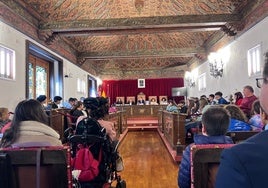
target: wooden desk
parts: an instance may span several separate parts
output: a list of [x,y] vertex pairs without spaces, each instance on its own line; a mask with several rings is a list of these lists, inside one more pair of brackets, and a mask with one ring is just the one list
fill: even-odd
[[129,118],[138,117],[158,117],[160,108],[161,109],[166,109],[166,105],[123,105],[121,106],[117,106],[117,110],[125,112],[126,117],[131,117]]
[[163,112],[162,110],[162,120],[163,120],[161,128],[163,133],[165,137],[173,149],[178,149],[179,146],[183,151],[183,149],[185,146],[185,118],[186,116],[182,114],[180,114],[168,112],[164,110]]

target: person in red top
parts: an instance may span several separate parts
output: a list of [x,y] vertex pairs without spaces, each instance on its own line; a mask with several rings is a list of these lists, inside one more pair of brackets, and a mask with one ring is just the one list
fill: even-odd
[[255,100],[257,100],[257,98],[254,94],[254,91],[252,87],[248,85],[246,86],[245,86],[243,90],[244,98],[242,100],[240,105],[239,106],[241,109],[245,114],[248,118],[249,118],[251,114],[249,113],[251,113],[252,105]]
[[234,95],[235,101],[235,105],[239,106],[241,103],[243,99],[243,94],[240,92],[236,92]]

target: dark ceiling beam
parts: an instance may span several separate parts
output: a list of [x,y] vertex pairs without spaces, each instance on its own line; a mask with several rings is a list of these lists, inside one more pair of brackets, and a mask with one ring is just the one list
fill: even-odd
[[79,54],[79,58],[82,59],[102,60],[109,59],[133,59],[148,58],[163,57],[161,58],[172,57],[186,57],[193,56],[196,54],[204,53],[206,52],[204,48],[200,47],[198,48],[182,48],[174,49],[160,50],[140,51],[117,52],[101,53],[92,53],[94,52],[88,53],[83,53]]
[[193,32],[212,31],[216,31],[222,29],[223,26],[224,28],[224,25],[210,25],[206,26],[184,26],[176,27],[172,26],[168,27],[148,28],[133,28],[123,29],[117,28],[105,29],[99,28],[101,29],[87,30],[67,31],[52,32],[54,33],[52,34],[57,34],[63,36],[83,36],[81,35],[90,36],[100,36],[121,35],[131,35],[144,33],[149,34],[161,33],[178,32]]
[[216,26],[223,25],[227,22],[232,23],[240,22],[241,18],[238,14],[220,14],[216,15],[214,14],[212,15],[182,15],[176,16],[154,17],[149,17],[127,18],[114,19],[96,20],[86,20],[74,21],[68,20],[70,21],[54,22],[44,22],[40,23],[40,30],[51,30],[59,33],[65,31],[65,32],[70,31],[68,32],[75,31],[82,31],[84,30],[89,31],[100,30],[121,29],[125,29],[156,28],[167,27],[171,26],[175,27],[204,26],[211,26],[215,25]]

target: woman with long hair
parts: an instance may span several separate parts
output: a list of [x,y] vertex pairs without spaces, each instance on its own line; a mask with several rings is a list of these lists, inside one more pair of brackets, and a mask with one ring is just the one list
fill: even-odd
[[235,104],[235,105],[239,106],[241,103],[243,98],[243,94],[241,92],[237,92],[234,94]]
[[1,141],[0,146],[3,147],[18,147],[29,144],[33,144],[36,146],[40,145],[41,146],[45,145],[48,146],[58,146],[62,145],[59,134],[55,130],[48,126],[48,117],[43,109],[42,105],[39,101],[32,99],[24,100],[18,103],[15,109],[14,115],[9,129],[6,130]]

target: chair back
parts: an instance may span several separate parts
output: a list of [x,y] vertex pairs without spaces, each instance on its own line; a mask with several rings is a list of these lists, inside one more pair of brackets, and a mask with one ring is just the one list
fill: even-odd
[[234,144],[209,144],[205,145],[193,145],[191,148],[190,154],[191,162],[191,188],[213,188],[215,184],[216,175],[218,171],[218,167],[220,163],[220,159],[221,153],[223,149],[228,148],[234,146]]
[[49,147],[9,148],[4,148],[0,150],[0,187],[11,188],[38,188],[59,187],[63,187],[72,188],[72,178],[70,166],[70,148],[66,146],[62,147],[50,146]]
[[227,131],[226,136],[230,136],[232,138],[233,142],[237,144],[238,143],[243,141],[261,132],[259,131],[231,131],[233,132],[228,132]]

